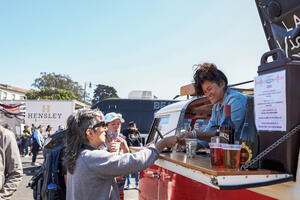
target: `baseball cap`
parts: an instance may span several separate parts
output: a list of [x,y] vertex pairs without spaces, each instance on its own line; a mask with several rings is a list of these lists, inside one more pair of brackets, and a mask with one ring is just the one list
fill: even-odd
[[120,119],[121,123],[123,123],[126,121],[121,117],[123,116],[119,113],[111,112],[109,113],[107,113],[104,118],[104,120],[106,124],[116,119]]

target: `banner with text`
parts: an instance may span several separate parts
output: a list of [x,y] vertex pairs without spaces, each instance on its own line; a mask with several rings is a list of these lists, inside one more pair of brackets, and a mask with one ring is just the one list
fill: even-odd
[[255,106],[255,121],[257,130],[278,131],[286,131],[286,73],[284,69],[283,71],[275,72],[264,75],[261,75],[255,78],[254,98]]
[[25,124],[29,125],[34,124],[36,127],[40,125],[44,125],[44,130],[48,124],[52,127],[53,127],[52,132],[56,131],[59,125],[66,126],[66,122],[69,116],[69,115],[73,113],[75,108],[74,103],[73,101],[53,101],[49,100],[32,101],[28,100],[26,103]]

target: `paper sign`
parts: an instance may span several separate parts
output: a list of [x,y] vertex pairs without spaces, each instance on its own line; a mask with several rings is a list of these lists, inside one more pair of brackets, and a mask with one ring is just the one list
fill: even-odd
[[274,131],[286,131],[286,73],[284,69],[283,71],[275,72],[259,76],[255,78],[254,98],[255,106],[255,121],[257,130]]

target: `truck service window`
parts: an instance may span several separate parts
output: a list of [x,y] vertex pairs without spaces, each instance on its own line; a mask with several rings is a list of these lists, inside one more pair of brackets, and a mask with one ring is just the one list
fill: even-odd
[[166,117],[156,118],[155,120],[152,127],[151,128],[150,135],[149,133],[149,138],[147,139],[147,143],[152,142],[157,142],[160,138],[161,140],[160,134],[163,135],[167,133],[168,129],[167,129],[169,121],[169,116],[164,116]]
[[[194,124],[193,126],[193,130],[194,129],[200,132],[203,132],[207,125],[209,120],[205,119],[197,119]],[[181,127],[180,132],[190,131],[192,127],[192,119],[189,119],[185,118],[183,122],[183,125]]]

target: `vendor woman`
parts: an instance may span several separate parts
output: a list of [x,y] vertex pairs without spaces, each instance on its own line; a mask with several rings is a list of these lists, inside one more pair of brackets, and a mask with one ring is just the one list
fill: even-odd
[[195,130],[191,132],[186,132],[181,134],[181,143],[185,143],[184,142],[183,138],[188,137],[194,137],[202,141],[199,143],[205,148],[210,140],[210,138],[217,135],[217,129],[220,125],[224,119],[224,115],[225,105],[231,105],[231,119],[234,125],[235,129],[235,141],[239,141],[240,137],[241,130],[243,125],[246,111],[246,107],[247,97],[244,95],[232,89],[228,88],[228,82],[226,77],[224,73],[218,69],[215,64],[209,63],[202,63],[204,64],[199,64],[194,74],[194,84],[195,91],[197,96],[201,96],[205,95],[208,99],[213,105],[211,117],[207,126],[203,132],[199,132]]

